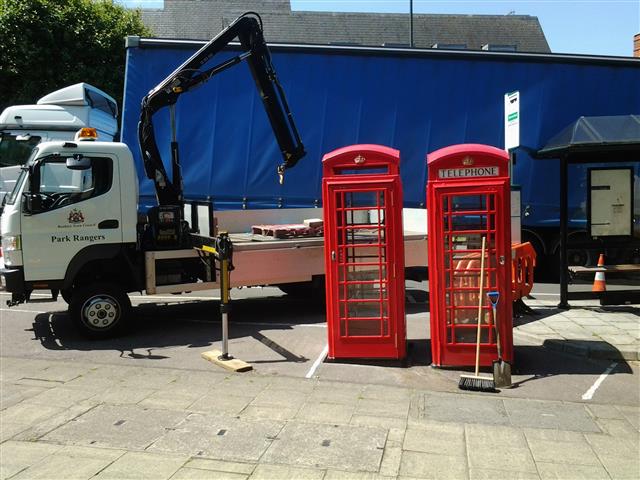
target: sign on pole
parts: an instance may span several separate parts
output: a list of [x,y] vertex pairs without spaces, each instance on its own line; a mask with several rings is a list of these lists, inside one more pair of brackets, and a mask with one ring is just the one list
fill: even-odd
[[519,91],[508,93],[504,97],[505,112],[504,119],[505,141],[505,150],[509,151],[511,149],[518,147],[520,142],[520,125],[519,102]]

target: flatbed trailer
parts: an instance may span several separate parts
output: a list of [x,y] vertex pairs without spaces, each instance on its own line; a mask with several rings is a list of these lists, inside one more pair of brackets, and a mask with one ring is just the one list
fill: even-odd
[[[231,275],[231,287],[245,287],[309,283],[324,275],[324,237],[276,239],[267,239],[263,236],[250,233],[252,225],[264,223],[301,223],[303,218],[322,217],[322,209],[268,209],[264,210],[234,211],[215,212],[219,231],[228,231],[234,250],[233,263],[235,268]],[[427,250],[426,212],[422,210],[405,209],[405,229],[404,234],[405,268],[414,269],[416,274],[408,276],[417,279],[426,278]],[[218,288],[218,282],[204,282],[189,284],[158,285],[154,272],[156,262],[166,260],[198,257],[199,253],[194,250],[160,250],[145,252],[146,272],[146,293],[150,295],[156,294],[177,293]],[[208,209],[199,209],[198,213],[204,236],[215,236],[209,232]]]

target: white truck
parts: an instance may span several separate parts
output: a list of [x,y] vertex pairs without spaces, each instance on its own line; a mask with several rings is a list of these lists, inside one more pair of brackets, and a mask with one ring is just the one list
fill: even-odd
[[[36,289],[59,290],[69,305],[70,316],[82,333],[91,338],[103,338],[121,332],[127,323],[131,306],[127,293],[139,291],[149,294],[174,293],[216,288],[216,271],[211,259],[192,247],[212,239],[216,234],[212,205],[190,204],[183,195],[177,141],[172,139],[172,180],[168,176],[156,144],[151,119],[158,109],[175,104],[178,96],[220,71],[246,59],[262,100],[284,160],[278,171],[280,177],[303,156],[305,152],[271,63],[258,16],[244,14],[190,58],[144,98],[138,135],[146,174],[154,182],[158,204],[143,215],[138,214],[138,179],[131,150],[124,143],[95,141],[82,141],[82,136],[74,140],[41,143],[34,148],[11,193],[7,196],[0,224],[5,265],[0,274],[3,287],[12,294],[10,306],[29,300],[31,292]],[[253,223],[298,223],[304,218],[322,216],[319,209],[290,210],[252,212],[216,212],[217,228],[232,232],[234,272],[231,277],[231,286],[282,285],[283,290],[315,284],[323,291],[324,259],[322,238],[301,238],[255,242],[248,230]],[[405,235],[405,266],[427,267],[426,232]],[[245,52],[204,72],[202,65],[237,36]]]
[[86,83],[78,83],[50,93],[39,99],[35,105],[16,105],[8,107],[0,113],[0,199],[12,190],[20,171],[20,167],[25,164],[34,146],[42,142],[54,140],[72,140],[79,129],[85,127],[95,127],[103,141],[112,141],[118,130],[117,118],[118,114],[117,103],[112,97],[95,87]]

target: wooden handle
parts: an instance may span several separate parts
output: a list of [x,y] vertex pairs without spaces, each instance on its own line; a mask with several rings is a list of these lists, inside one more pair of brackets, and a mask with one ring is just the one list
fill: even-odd
[[475,372],[475,376],[478,376],[479,372],[480,341],[481,339],[481,328],[483,308],[483,299],[484,277],[485,251],[486,237],[482,236],[481,258],[479,291],[478,314],[477,334],[476,347]]

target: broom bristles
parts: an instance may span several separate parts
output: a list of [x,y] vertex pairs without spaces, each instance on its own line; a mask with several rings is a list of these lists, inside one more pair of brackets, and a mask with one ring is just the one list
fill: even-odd
[[490,377],[486,377],[471,375],[461,375],[459,382],[459,388],[465,390],[485,392],[493,392],[496,390],[495,383],[494,379]]

